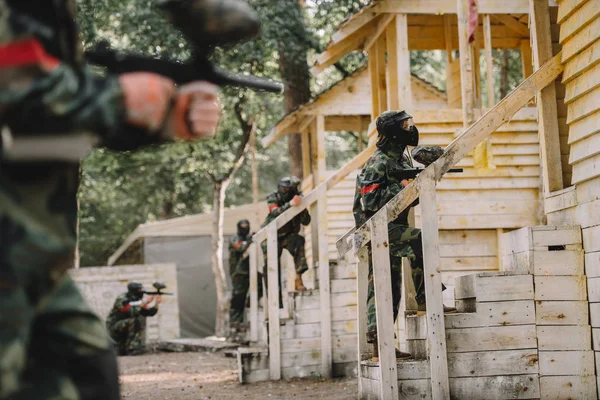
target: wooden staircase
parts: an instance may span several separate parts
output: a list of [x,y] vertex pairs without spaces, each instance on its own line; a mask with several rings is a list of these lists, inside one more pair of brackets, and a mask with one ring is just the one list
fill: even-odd
[[[450,395],[451,399],[597,399],[596,377],[589,321],[580,228],[573,226],[560,227],[542,226],[520,229],[504,235],[505,251],[504,271],[466,275],[457,279],[455,291],[457,314],[444,315]],[[415,360],[397,362],[398,393],[399,399],[432,399],[430,364],[427,358],[427,317],[417,315],[406,317],[406,331],[408,348],[415,356]],[[379,362],[361,361],[361,375],[362,399],[379,399]]]
[[[320,295],[319,289],[302,292],[288,292],[289,305],[287,317],[279,319],[281,378],[285,379],[311,377],[322,377]],[[331,289],[330,301],[331,305],[331,332],[332,376],[356,376],[357,360],[356,342],[357,338],[356,321],[357,306],[356,283],[356,264],[349,264],[343,261],[330,263]],[[270,361],[268,345],[268,320],[259,318],[262,322],[259,328],[259,341],[254,343],[249,347],[239,348],[237,354],[240,383],[247,383],[270,380]],[[259,307],[259,317],[264,314],[263,309]],[[249,319],[250,309],[246,309],[247,319]]]

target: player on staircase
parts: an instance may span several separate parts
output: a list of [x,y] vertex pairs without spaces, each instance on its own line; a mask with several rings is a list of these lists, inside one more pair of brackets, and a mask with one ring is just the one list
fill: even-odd
[[[400,178],[395,172],[413,167],[411,157],[406,152],[408,145],[417,146],[419,137],[418,130],[414,125],[412,117],[404,111],[387,111],[378,117],[376,123],[379,137],[376,150],[357,177],[357,181],[353,211],[357,228],[363,225],[382,207],[405,187],[409,182]],[[412,277],[416,291],[416,300],[419,305],[419,311],[426,311],[423,269],[423,260],[421,234],[420,230],[409,226],[408,221],[409,206],[393,221],[388,224],[389,233],[391,276],[394,322],[397,318],[401,297],[402,284],[401,263],[402,257],[406,257],[411,261]],[[377,331],[371,250],[369,245],[369,277],[367,303],[368,320],[367,341],[374,344],[374,356],[378,358]],[[411,358],[410,354],[396,350],[397,358],[402,359]],[[445,312],[456,312],[455,308],[443,306]],[[418,205],[418,201],[410,206]]]
[[[308,270],[308,266],[305,256],[305,238],[299,234],[301,225],[307,226],[311,222],[311,217],[308,210],[304,210],[278,230],[278,262],[279,278],[281,274],[280,267],[280,258],[285,247],[294,259],[296,273],[295,286],[295,291],[302,291],[306,290],[302,280],[302,274]],[[299,191],[300,179],[294,176],[282,178],[278,182],[278,190],[268,195],[267,200],[269,209],[269,213],[262,227],[267,225],[285,211],[291,207],[300,205],[302,200],[301,192]],[[267,263],[267,244],[265,240],[261,245],[265,258],[265,266]],[[279,293],[280,299],[280,306],[282,305],[281,294],[281,289]]]

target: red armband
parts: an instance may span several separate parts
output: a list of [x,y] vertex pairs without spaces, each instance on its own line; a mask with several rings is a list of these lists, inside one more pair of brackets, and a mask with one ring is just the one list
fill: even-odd
[[366,186],[361,189],[361,195],[364,195],[373,191],[380,187],[380,184],[375,184],[367,186]]
[[58,66],[60,62],[57,58],[53,57],[47,53],[39,41],[35,39],[26,39],[5,44],[0,47],[0,69],[13,68],[34,65],[38,65],[43,69],[48,71],[52,70]]
[[127,304],[127,305],[120,308],[119,310],[120,312],[124,312],[128,311],[131,307],[131,304]]
[[280,207],[276,204],[273,204],[269,206],[269,212],[271,212],[276,209]]

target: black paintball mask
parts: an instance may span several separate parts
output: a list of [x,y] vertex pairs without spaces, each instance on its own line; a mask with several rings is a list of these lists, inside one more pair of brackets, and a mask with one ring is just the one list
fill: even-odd
[[245,220],[240,220],[237,224],[237,232],[240,237],[245,237],[249,234],[250,230],[250,224],[248,220],[244,219]]
[[419,139],[419,133],[417,128],[412,122],[412,116],[404,111],[386,111],[379,116],[376,121],[376,126],[379,136],[378,147],[383,150],[388,150],[403,153],[407,145],[414,146],[418,145]]
[[300,185],[300,179],[294,176],[293,176],[283,178],[278,181],[278,192],[284,202],[289,202],[294,196],[299,194],[298,186]]
[[127,296],[136,301],[141,300],[144,294],[143,288],[142,284],[135,282],[130,282],[127,286],[128,291]]

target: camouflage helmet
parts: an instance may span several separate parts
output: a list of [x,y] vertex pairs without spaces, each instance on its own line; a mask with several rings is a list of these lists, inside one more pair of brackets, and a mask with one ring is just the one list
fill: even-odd
[[129,295],[135,299],[141,299],[143,296],[143,286],[141,283],[135,282],[131,282],[127,284],[128,294]]
[[414,126],[409,130],[403,129],[403,121],[414,118],[404,110],[401,111],[386,111],[379,116],[376,121],[376,127],[379,135],[388,139],[389,139],[396,144],[417,146],[418,142],[418,131]]
[[282,197],[283,201],[290,201],[295,195],[299,193],[298,187],[301,183],[300,179],[295,176],[288,176],[290,177],[285,177],[279,180],[277,184],[278,186],[278,192]]
[[237,231],[238,235],[243,236],[245,236],[249,234],[250,230],[250,224],[249,220],[245,219],[243,219],[237,222]]

